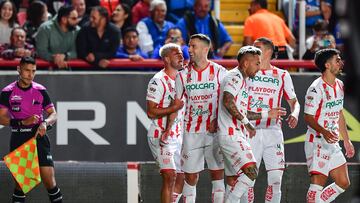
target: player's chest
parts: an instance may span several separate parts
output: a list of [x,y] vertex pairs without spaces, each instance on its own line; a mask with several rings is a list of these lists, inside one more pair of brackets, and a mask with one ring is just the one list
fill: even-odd
[[42,108],[43,98],[40,93],[29,90],[25,92],[20,90],[16,90],[11,94],[9,99],[10,109],[11,112],[33,111],[40,111]]

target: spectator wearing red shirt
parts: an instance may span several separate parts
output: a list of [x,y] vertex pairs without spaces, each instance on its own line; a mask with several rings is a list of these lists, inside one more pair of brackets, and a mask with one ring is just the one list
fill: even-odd
[[150,4],[151,0],[140,0],[139,2],[135,4],[131,11],[132,15],[132,23],[135,25],[142,19],[150,16],[150,10],[149,12],[150,6]]

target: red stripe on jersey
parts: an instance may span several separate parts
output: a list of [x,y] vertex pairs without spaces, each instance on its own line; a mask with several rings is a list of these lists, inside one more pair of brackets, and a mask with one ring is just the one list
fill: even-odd
[[228,133],[230,136],[234,135],[234,130],[231,126],[230,128],[229,126]]
[[336,88],[337,84],[337,83],[335,83],[333,87],[335,99],[337,96]]
[[208,67],[210,63],[211,62],[209,62],[204,69],[198,70],[197,71],[194,67],[193,69],[197,74],[198,78],[197,76],[197,81],[201,81],[202,79],[202,74]]
[[342,92],[344,91],[343,88],[343,86],[339,83],[341,82],[337,81],[339,87]]
[[[197,123],[195,128],[195,132],[198,132],[200,129],[201,124],[203,120],[202,119],[202,115],[198,115]],[[203,106],[199,105],[198,108],[203,108]]]
[[186,132],[189,132],[191,128],[192,118],[191,114],[192,110],[192,106],[190,106],[189,111],[187,111],[189,115],[189,117],[186,130],[188,131]]
[[211,121],[212,111],[213,106],[211,102],[209,105],[209,113],[208,117],[206,121],[206,129],[208,132],[210,125]]
[[[159,108],[163,108],[163,105],[165,97],[166,90],[166,86],[163,82],[163,81],[160,80],[163,86],[164,90],[164,92],[162,96],[162,99],[161,99],[159,104],[158,105]],[[158,125],[163,131],[165,128],[163,125],[163,117],[162,117],[158,119]]]
[[158,138],[159,136],[159,131],[156,129],[154,132],[154,138]]
[[273,69],[273,77],[277,77],[278,75],[278,70],[273,67],[272,71]]
[[[284,89],[285,82],[284,81],[285,73],[283,73],[282,77],[281,75],[282,83],[282,84],[279,91],[277,102],[277,107],[280,107],[281,105],[282,95],[285,94],[285,98],[288,100],[289,98],[285,92]],[[277,119],[276,118],[276,123],[277,123],[281,120]]]
[[[318,122],[321,112],[322,108],[323,100],[322,98],[319,105],[319,107],[316,112],[315,117],[314,117],[316,122]],[[317,132],[316,131],[317,135],[321,135],[319,134],[321,133]]]
[[[256,126],[260,125],[261,121],[261,119],[256,120],[256,124],[255,122]],[[260,108],[259,106],[256,111],[257,112],[261,112],[262,110],[261,106]],[[259,97],[258,99],[262,101],[263,101],[263,97]]]
[[314,136],[313,134],[310,134],[309,138],[309,142],[313,142]]
[[249,96],[248,99],[248,111],[249,111],[252,109],[250,108],[252,96]]
[[[273,107],[273,98],[270,98],[269,102],[269,106],[271,110]],[[271,119],[269,117],[267,120],[266,127],[269,127],[271,123]]]
[[214,76],[214,67],[212,64],[210,67],[209,80],[213,80]]
[[266,75],[266,74],[265,70],[261,70],[262,74],[265,75]]

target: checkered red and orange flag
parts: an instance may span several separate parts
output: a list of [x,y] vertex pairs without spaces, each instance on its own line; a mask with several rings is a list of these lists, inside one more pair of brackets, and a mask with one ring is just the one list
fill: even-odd
[[14,177],[25,194],[32,190],[35,186],[41,182],[40,170],[38,160],[37,145],[36,136],[26,142],[22,145],[4,157],[5,163]]

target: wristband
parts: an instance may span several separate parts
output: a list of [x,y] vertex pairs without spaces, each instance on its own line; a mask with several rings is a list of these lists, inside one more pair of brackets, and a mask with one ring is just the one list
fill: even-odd
[[46,126],[48,126],[48,122],[45,120],[41,122],[44,123],[45,123]]
[[241,121],[240,119],[240,122],[245,125],[249,123],[249,121],[245,115],[244,117]]
[[268,118],[268,112],[270,111],[261,111],[261,118],[263,119]]
[[22,125],[21,120],[19,119],[10,119],[10,126],[13,127],[18,127]]

